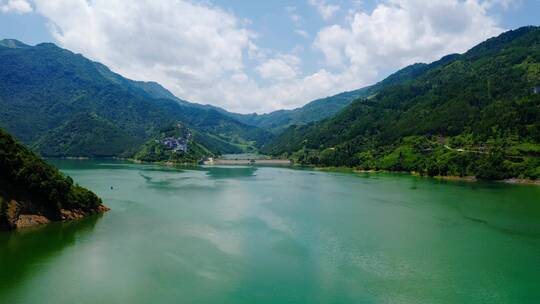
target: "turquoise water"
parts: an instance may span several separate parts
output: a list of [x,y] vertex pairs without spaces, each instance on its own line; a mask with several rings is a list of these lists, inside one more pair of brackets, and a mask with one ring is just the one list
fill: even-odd
[[200,167],[176,169],[151,165],[140,165],[111,161],[63,161],[51,161],[80,183],[98,193],[113,210],[105,215],[70,223],[58,223],[24,231],[0,233],[0,303],[540,303],[540,187],[482,183],[445,182],[402,175],[380,174],[376,175],[332,173],[265,167]]

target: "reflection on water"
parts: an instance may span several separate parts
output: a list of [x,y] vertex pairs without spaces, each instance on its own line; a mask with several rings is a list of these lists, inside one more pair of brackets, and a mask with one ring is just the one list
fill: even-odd
[[224,179],[239,178],[250,177],[254,176],[258,168],[253,166],[249,167],[245,167],[239,166],[234,167],[204,167],[202,170],[206,171],[208,176],[213,179]]
[[45,226],[33,227],[12,232],[0,232],[0,294],[4,293],[13,286],[24,280],[25,276],[32,275],[36,265],[49,262],[47,260],[52,259],[64,249],[75,244],[77,240],[92,231],[102,215],[95,215],[79,221],[60,223],[53,223]]
[[403,175],[335,173],[265,167],[207,167],[140,165],[118,161],[79,161],[63,160],[54,162],[81,184],[97,192],[113,210],[99,219],[95,218],[76,223],[55,224],[32,231],[0,234],[0,303],[335,303],[536,303],[540,296],[540,275],[540,187],[440,181]]

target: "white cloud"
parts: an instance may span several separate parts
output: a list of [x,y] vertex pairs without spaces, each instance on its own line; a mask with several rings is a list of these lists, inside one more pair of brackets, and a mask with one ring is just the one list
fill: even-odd
[[[325,57],[318,66],[309,66],[314,72],[306,73],[300,59],[303,51],[284,54],[283,50],[278,51],[259,47],[257,34],[248,29],[249,23],[205,1],[201,4],[188,0],[146,0],[134,1],[112,0],[35,0],[35,10],[49,19],[51,32],[60,45],[105,64],[126,77],[139,80],[153,80],[162,84],[179,97],[196,102],[209,103],[237,112],[265,112],[282,108],[292,108],[300,106],[311,100],[371,84],[387,73],[415,62],[429,62],[449,53],[462,52],[479,42],[502,31],[488,12],[494,2],[507,0],[387,0],[378,4],[372,11],[356,10],[342,23],[325,27],[318,32],[313,44],[314,49]],[[327,8],[324,16],[329,18],[337,12],[338,8]],[[322,0],[310,0],[315,4],[333,6]],[[294,14],[297,8],[286,8],[287,13]],[[297,34],[305,36],[303,32],[293,24]],[[251,76],[255,73],[264,80]]]
[[297,68],[300,63],[300,59],[298,57],[290,55],[285,55],[275,58],[269,59],[257,67],[256,68],[262,78],[275,81],[285,81],[293,79],[297,76]]
[[329,3],[325,0],[309,0],[309,4],[315,7],[324,20],[326,20],[330,19],[340,10],[340,6],[335,4],[331,4]]
[[158,81],[180,97],[196,101],[218,103],[223,106],[231,106],[232,100],[225,100],[216,89],[235,82],[232,76],[244,74],[244,52],[251,51],[255,54],[258,48],[252,42],[252,35],[235,16],[216,7],[182,0],[151,0],[133,1],[111,0],[36,0],[36,9],[51,21],[50,27],[53,35],[60,45],[76,52],[80,52],[92,59],[102,62],[123,75],[136,79]]
[[319,49],[323,52],[326,58],[327,64],[334,67],[337,66],[341,66],[344,62],[344,49],[351,38],[352,33],[345,28],[338,25],[333,25],[323,29],[318,33],[315,41],[314,46]]
[[479,0],[459,0],[431,1],[427,2],[422,0],[391,0],[378,4],[372,12],[359,11],[350,16],[350,21],[346,26],[334,25],[320,30],[313,45],[324,53],[327,64],[334,67],[370,69],[377,71],[390,71],[415,62],[429,62],[450,53],[463,52],[485,39],[498,34],[503,30],[497,26],[496,21],[487,14],[488,2],[483,2]]
[[8,0],[7,2],[5,1],[0,1],[0,12],[5,13],[12,13],[10,12],[22,14],[25,13],[29,13],[33,11],[32,7],[28,1],[24,0]]

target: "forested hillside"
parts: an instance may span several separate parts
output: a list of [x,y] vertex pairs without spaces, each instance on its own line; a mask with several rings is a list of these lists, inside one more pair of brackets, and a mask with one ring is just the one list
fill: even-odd
[[198,132],[190,129],[179,123],[178,124],[169,126],[161,130],[157,136],[153,138],[143,145],[142,149],[135,154],[134,159],[136,160],[150,162],[170,162],[179,163],[196,164],[208,157],[215,156],[212,152],[206,149],[204,145],[199,143],[198,138]]
[[[286,130],[290,126],[297,126],[306,125],[313,122],[317,122],[334,116],[357,99],[362,98],[367,98],[375,94],[383,88],[393,84],[411,79],[422,73],[432,65],[418,63],[403,69],[391,75],[387,78],[377,84],[352,91],[341,93],[336,95],[315,100],[299,108],[291,110],[279,110],[265,114],[240,114],[225,112],[230,116],[246,124],[256,126],[269,131],[275,134],[279,134]],[[455,55],[450,55],[440,61],[442,62],[449,60]]]
[[540,29],[536,27],[525,27],[488,40],[462,55],[452,55],[429,65],[417,65],[407,68],[414,73],[403,79],[396,79],[368,98],[358,99],[333,118],[306,126],[293,126],[265,147],[265,151],[274,155],[286,155],[306,164],[325,166],[347,166],[365,169],[381,169],[397,171],[412,171],[432,175],[472,175],[487,179],[499,179],[517,177],[536,179],[540,176]]
[[215,109],[198,106],[178,99],[157,84],[132,81],[110,71],[107,67],[49,43],[30,46],[14,40],[2,40],[0,44],[0,126],[12,133],[17,138],[46,156],[117,156],[138,150],[139,146],[158,133],[161,128],[179,121],[199,131],[201,139],[216,144],[205,148],[216,153],[232,153],[259,146],[271,138],[271,134],[256,127],[241,123]]
[[365,88],[349,92],[342,93],[337,95],[316,100],[311,102],[300,108],[289,110],[279,110],[265,114],[243,114],[227,113],[232,117],[243,123],[261,128],[269,131],[275,134],[279,134],[291,125],[302,125],[322,120],[331,117],[340,111],[354,100],[360,97],[367,97],[370,91],[369,88]]
[[7,229],[20,227],[48,221],[72,219],[107,210],[102,205],[102,201],[93,193],[75,184],[72,179],[63,175],[55,168],[49,165],[22,145],[16,142],[11,136],[0,129],[0,229]]

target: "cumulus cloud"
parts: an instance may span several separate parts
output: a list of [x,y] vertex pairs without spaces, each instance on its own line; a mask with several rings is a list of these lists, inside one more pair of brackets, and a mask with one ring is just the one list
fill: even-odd
[[332,18],[340,9],[339,5],[329,3],[325,0],[309,0],[309,4],[315,7],[323,19],[327,20]]
[[450,53],[463,52],[480,42],[503,31],[497,24],[495,20],[488,15],[489,2],[484,2],[477,0],[451,0],[439,1],[407,0],[391,0],[377,5],[373,11],[369,12],[357,11],[350,16],[350,21],[346,26],[335,25],[324,28],[318,33],[314,44],[325,56],[327,64],[334,67],[344,66],[348,68],[355,67],[369,68],[379,71],[388,71],[416,62],[426,62],[434,60]]
[[[266,112],[277,109],[298,107],[311,100],[371,84],[389,72],[415,62],[428,62],[450,53],[464,51],[475,44],[502,31],[488,14],[490,8],[496,0],[441,0],[437,1],[405,0],[388,0],[380,3],[371,11],[356,10],[342,23],[321,28],[313,42],[313,47],[290,53],[259,47],[257,34],[249,30],[249,23],[207,1],[199,2],[188,0],[146,0],[134,1],[112,0],[35,0],[35,10],[50,20],[50,29],[56,41],[62,46],[108,65],[115,71],[133,79],[157,81],[181,98],[196,102],[209,103],[237,112]],[[301,54],[315,49],[322,60],[307,73]],[[322,0],[310,0],[313,5],[327,8],[318,12],[330,19],[340,8]],[[291,18],[298,34],[305,36],[296,26],[302,19],[298,16]],[[296,14],[296,8],[290,7],[285,10],[292,16]]]
[[155,1],[151,0],[133,1],[111,0],[36,0],[36,9],[49,19],[51,32],[60,45],[76,52],[80,52],[92,59],[102,62],[118,72],[131,78],[158,81],[181,97],[199,101],[212,102],[222,99],[216,91],[216,85],[225,87],[227,82],[232,83],[243,74],[244,64],[244,52],[251,48],[257,48],[251,43],[252,35],[244,26],[243,22],[233,15],[214,6],[194,3],[190,1],[166,0]]
[[290,55],[284,55],[277,58],[273,58],[266,61],[257,67],[256,68],[262,78],[270,80],[279,81],[284,81],[294,79],[297,75],[297,68],[300,63],[300,58]]
[[5,13],[11,13],[11,12],[20,14],[32,12],[33,11],[32,7],[28,1],[24,0],[10,0],[6,1],[0,1],[0,12]]

